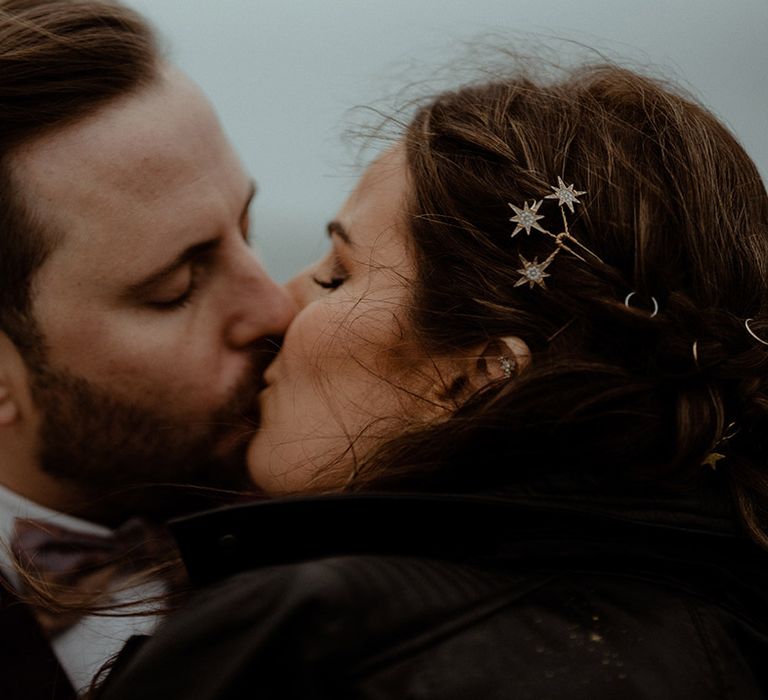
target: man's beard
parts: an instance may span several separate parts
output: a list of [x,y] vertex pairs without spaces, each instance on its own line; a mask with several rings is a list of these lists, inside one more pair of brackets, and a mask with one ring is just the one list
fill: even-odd
[[258,404],[256,398],[266,357],[256,357],[254,371],[248,373],[227,403],[204,418],[185,416],[177,411],[161,411],[119,398],[112,392],[65,371],[53,369],[43,362],[31,367],[32,396],[41,414],[39,462],[43,472],[73,484],[83,497],[81,504],[73,504],[72,511],[101,520],[118,522],[128,516],[137,515],[164,518],[220,504],[254,488],[248,479],[245,456],[249,438],[258,427]]

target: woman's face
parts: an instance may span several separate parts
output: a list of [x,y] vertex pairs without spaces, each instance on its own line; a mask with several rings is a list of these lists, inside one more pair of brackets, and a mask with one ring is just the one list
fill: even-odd
[[267,386],[261,396],[262,425],[249,447],[248,462],[253,481],[267,493],[285,493],[314,488],[336,488],[349,479],[355,462],[410,421],[423,420],[429,413],[426,397],[436,379],[434,366],[419,358],[419,349],[413,345],[408,316],[410,284],[414,277],[414,262],[408,247],[404,213],[407,178],[403,153],[396,147],[370,166],[334,221],[328,227],[331,245],[330,253],[294,278],[288,285],[301,310],[287,332],[282,350],[265,374]]

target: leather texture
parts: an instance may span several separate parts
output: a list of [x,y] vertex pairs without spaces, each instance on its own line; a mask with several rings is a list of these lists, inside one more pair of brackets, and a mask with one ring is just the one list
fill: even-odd
[[757,700],[768,692],[768,555],[737,532],[726,506],[712,510],[705,500],[664,503],[651,499],[618,502],[539,493],[533,496],[479,497],[369,495],[293,500],[226,509],[178,522],[174,528],[194,579],[206,586],[106,683],[103,700],[155,699],[226,700],[240,698],[449,700],[531,698],[656,700],[726,698]]

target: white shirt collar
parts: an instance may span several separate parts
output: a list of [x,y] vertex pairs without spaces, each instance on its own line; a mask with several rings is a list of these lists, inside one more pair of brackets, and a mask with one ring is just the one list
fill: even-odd
[[[162,617],[148,613],[153,605],[147,605],[148,614],[132,617],[100,615],[84,617],[52,642],[52,648],[67,675],[79,694],[87,688],[92,678],[105,662],[119,652],[123,645],[132,635],[152,634]],[[14,567],[9,545],[15,526],[15,518],[31,518],[62,526],[83,533],[101,535],[109,535],[112,531],[106,527],[55,511],[34,502],[0,485],[0,572],[12,586],[19,587],[19,580]],[[149,600],[166,592],[166,585],[159,581],[146,583],[132,589],[122,591],[116,595],[116,610],[121,602]]]

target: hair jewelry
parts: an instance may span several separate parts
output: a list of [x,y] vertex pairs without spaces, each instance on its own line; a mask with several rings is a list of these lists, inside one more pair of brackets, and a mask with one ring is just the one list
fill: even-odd
[[704,466],[708,466],[713,470],[717,470],[717,465],[719,461],[728,458],[722,451],[726,443],[730,440],[739,432],[739,428],[734,420],[727,425],[722,437],[717,442],[714,447],[705,457],[701,464]]
[[[651,314],[650,313],[650,318],[654,318],[658,314],[659,308],[658,302],[654,296],[650,296],[650,298],[653,303],[653,310]],[[632,308],[629,303],[631,298],[637,293],[633,291],[628,294],[625,298],[624,303],[625,307]]]
[[692,345],[692,352],[694,364],[697,370],[701,369],[700,367],[698,353],[698,340],[695,340]]
[[744,321],[744,325],[748,333],[756,340],[760,343],[764,345],[768,346],[768,342],[762,339],[755,334],[750,327],[749,323],[754,319],[749,318]]
[[534,201],[530,204],[526,201],[522,209],[508,202],[508,204],[516,214],[509,220],[517,225],[511,235],[512,239],[521,231],[525,230],[527,236],[534,229],[552,238],[556,246],[553,252],[543,261],[539,262],[537,256],[532,262],[519,255],[523,267],[516,271],[521,275],[515,284],[516,288],[527,283],[531,289],[535,284],[546,289],[544,278],[551,276],[545,271],[561,250],[565,250],[584,262],[588,262],[586,258],[574,249],[576,247],[599,262],[603,262],[599,257],[571,235],[564,208],[566,205],[572,214],[574,210],[574,204],[582,204],[578,197],[587,193],[583,191],[575,191],[573,184],[567,186],[558,175],[558,186],[550,186],[554,193],[544,197],[544,199],[557,199],[562,216],[564,231],[554,234],[542,227],[539,221],[545,218],[538,212],[544,200]]

